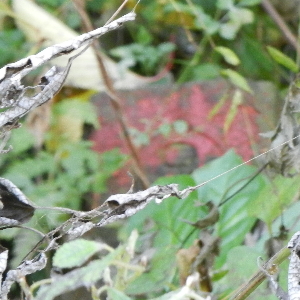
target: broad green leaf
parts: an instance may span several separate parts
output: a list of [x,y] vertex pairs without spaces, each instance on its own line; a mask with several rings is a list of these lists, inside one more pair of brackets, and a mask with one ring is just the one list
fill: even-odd
[[[252,205],[259,192],[266,184],[263,176],[258,176],[248,185],[231,198],[230,200],[220,207],[220,218],[216,225],[216,234],[221,237],[220,255],[217,259],[217,264],[220,268],[225,262],[227,253],[230,249],[243,243],[246,234],[254,224],[256,220],[254,216],[248,214],[247,207]],[[200,202],[212,201],[217,205],[240,189],[255,172],[256,168],[248,165],[244,165],[230,172],[203,185],[198,191],[198,197]],[[231,150],[221,157],[198,169],[193,172],[193,177],[198,184],[205,182],[237,166],[243,162],[241,158]]]
[[13,148],[14,153],[20,153],[29,149],[33,147],[35,142],[35,138],[34,137],[27,127],[23,125],[23,126],[13,131],[13,133],[10,140],[9,139],[9,144],[11,144]]
[[214,50],[221,54],[227,63],[228,63],[235,66],[240,64],[240,61],[238,57],[235,53],[235,52],[230,49],[226,47],[220,46],[216,47],[215,46]]
[[192,81],[200,81],[213,79],[219,77],[221,69],[219,65],[210,63],[205,63],[195,66],[192,67],[187,77],[187,80]]
[[[226,263],[227,273],[222,279],[218,281],[217,285],[220,290],[224,290],[233,291],[238,287],[246,283],[252,275],[259,271],[259,267],[257,263],[258,257],[261,257],[263,252],[252,246],[245,246],[241,246],[235,247],[229,251]],[[272,295],[267,295],[270,293],[266,291],[265,285],[260,285],[250,295],[249,299],[261,299],[272,300],[276,298]],[[280,265],[280,274],[287,274],[287,269],[288,263],[287,261]],[[287,285],[287,276],[279,276],[279,285],[283,287]]]
[[[199,207],[195,208],[196,193],[191,193],[188,197],[182,200],[172,197],[165,199],[162,203],[158,204],[153,202],[148,204],[144,209],[128,219],[128,220],[122,230],[126,238],[133,229],[137,229],[141,235],[144,231],[145,224],[147,227],[147,231],[154,232],[154,246],[161,247],[171,245],[177,245],[184,241],[192,230],[191,226],[178,219],[185,219],[194,222],[205,215],[203,207]],[[159,178],[154,184],[164,185],[172,183],[178,183],[181,189],[195,185],[195,181],[188,175],[176,175],[178,176],[165,177]],[[191,244],[196,235],[196,233],[190,237],[186,245]],[[152,226],[150,227],[146,225],[146,220],[152,220]]]
[[[12,240],[13,241],[14,249],[14,254],[11,260],[10,261],[10,267],[15,268],[17,267],[24,258],[35,246],[39,241],[40,237],[35,234],[34,233],[27,230],[19,230],[17,234],[15,234]],[[32,219],[30,223],[33,227],[37,224]],[[27,226],[31,226],[29,225],[27,224]]]
[[269,53],[276,62],[284,66],[290,70],[295,73],[297,73],[299,69],[298,65],[290,58],[284,54],[280,51],[270,46],[267,46],[267,49]]
[[80,122],[90,124],[97,128],[99,127],[99,125],[97,113],[94,106],[91,102],[89,102],[84,99],[76,98],[71,99],[65,100],[56,104],[54,108],[55,112],[57,115],[66,116],[66,115],[72,117]]
[[138,44],[139,43],[145,45],[149,44],[153,41],[153,37],[151,33],[147,28],[143,26],[140,26],[136,29],[138,30],[136,36]]
[[16,160],[16,162],[12,163],[10,168],[8,172],[6,174],[5,172],[5,177],[11,179],[16,176],[18,177],[21,175],[25,175],[26,173],[27,180],[31,178],[33,178],[37,176],[40,176],[46,173],[53,172],[55,168],[55,164],[53,164],[53,157],[54,156],[49,153],[41,151],[35,158],[28,158],[21,160]]
[[[265,87],[264,89],[268,94],[266,97],[272,98],[271,94],[276,93],[274,90],[274,85],[272,89],[271,86],[271,82],[274,78],[274,69],[275,65],[273,60],[264,48],[261,42],[248,36],[241,36],[240,46],[237,50],[240,58],[243,63],[241,64],[239,69],[243,73],[245,77],[258,78],[264,78],[264,80],[271,80],[268,83],[271,87]],[[263,83],[267,84],[267,82]]]
[[101,250],[108,248],[106,244],[101,243],[82,239],[76,239],[78,240],[71,241],[62,245],[56,252],[53,259],[53,266],[61,268],[71,268],[80,266],[88,260],[95,254]]
[[51,300],[58,296],[70,291],[76,290],[78,288],[83,286],[88,287],[94,284],[99,281],[102,277],[102,273],[104,269],[108,267],[112,262],[120,253],[123,249],[121,247],[107,255],[101,259],[93,261],[86,266],[69,272],[59,277],[50,284],[41,287],[38,291],[37,295],[35,299],[38,300]]
[[228,267],[228,274],[218,283],[227,286],[236,287],[244,283],[248,279],[250,278],[252,274],[256,272],[258,268],[257,263],[257,258],[262,254],[259,252],[252,248],[254,247],[241,246],[237,246],[229,250],[227,257],[226,264],[227,269]]
[[300,221],[299,216],[300,206],[300,202],[298,201],[293,203],[282,211],[282,214],[272,222],[272,232],[276,233],[279,232],[282,225],[282,220],[284,220],[284,226],[287,228],[300,228]]
[[154,257],[151,259],[150,264],[149,270],[141,275],[127,286],[125,292],[130,295],[136,295],[147,294],[152,292],[156,292],[162,290],[170,281],[171,277],[173,277],[176,269],[175,266],[175,259],[177,247],[171,246],[164,246],[162,247],[157,247]]
[[55,149],[60,146],[61,142],[65,141],[72,142],[78,142],[82,137],[84,129],[84,124],[90,124],[97,128],[99,127],[98,118],[97,113],[93,104],[89,102],[84,99],[78,99],[74,98],[59,102],[54,106],[53,111],[52,129],[51,131],[52,135],[52,139],[49,139],[47,142],[48,149]]
[[237,72],[233,70],[229,69],[226,69],[221,71],[221,75],[227,76],[231,83],[247,92],[251,93],[252,94],[253,92],[247,82],[245,78]]
[[267,185],[261,190],[256,199],[253,200],[253,205],[247,207],[249,215],[255,216],[263,221],[270,227],[273,221],[278,218],[289,205],[294,201],[298,193],[299,189],[300,179],[299,177],[290,178],[286,178],[279,176],[274,179],[272,184]]
[[[193,227],[181,220],[187,220],[193,223],[206,215],[205,208],[195,206],[196,193],[192,193],[186,198],[181,200],[174,197],[170,197],[159,204],[153,202],[148,204],[144,209],[128,219],[121,233],[123,239],[127,239],[130,233],[134,229],[138,229],[140,237],[139,243],[149,239],[149,235],[152,235],[153,245],[156,250],[154,257],[150,260],[150,271],[143,274],[128,286],[126,292],[137,294],[146,293],[159,290],[164,287],[174,274],[175,253],[179,246],[184,242],[184,246],[189,246],[198,235],[197,231],[193,231]],[[175,176],[159,178],[154,184],[163,185],[173,183],[178,183],[181,189],[195,185],[195,181],[188,175],[179,175]]]

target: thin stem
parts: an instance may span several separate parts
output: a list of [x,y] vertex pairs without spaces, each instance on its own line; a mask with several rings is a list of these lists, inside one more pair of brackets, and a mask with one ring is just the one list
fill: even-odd
[[[121,104],[122,102],[116,91],[114,87],[111,79],[107,71],[100,53],[101,53],[99,47],[97,43],[93,42],[92,46],[94,50],[97,57],[98,66],[101,72],[106,90],[107,95],[110,97],[110,102],[113,109],[115,113],[123,135],[126,145],[130,152],[133,164],[134,171],[141,181],[144,188],[148,188],[150,186],[150,182],[146,175],[142,165],[138,150],[134,144],[129,132],[127,121],[124,115],[123,109]],[[83,22],[83,25],[87,31],[92,31],[93,27],[86,12],[83,7],[80,1],[76,0],[74,2]]]
[[291,31],[283,19],[276,10],[272,4],[269,0],[263,0],[262,2],[262,6],[274,21],[277,25],[289,43],[294,47],[298,54],[299,51],[298,47],[299,48],[298,44],[297,39]]
[[36,282],[31,285],[30,288],[31,293],[33,293],[36,289],[42,285],[53,283],[51,282],[53,281],[52,278],[46,278],[48,279],[44,279]]
[[[221,300],[241,300],[245,299],[264,281],[266,277],[266,273],[261,270],[260,270],[254,274],[248,281],[233,292],[231,294]],[[290,254],[290,250],[285,247],[278,251],[268,262],[267,261],[263,267],[264,270],[268,271],[274,264],[277,265],[281,264],[284,261],[288,258]]]

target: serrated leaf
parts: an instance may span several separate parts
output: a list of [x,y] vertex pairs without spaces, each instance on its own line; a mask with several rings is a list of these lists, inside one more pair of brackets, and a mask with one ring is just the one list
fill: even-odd
[[299,69],[298,65],[290,58],[284,54],[280,51],[270,46],[267,46],[267,49],[269,53],[276,62],[284,66],[290,70],[295,73],[297,73]]
[[247,92],[251,93],[252,94],[253,92],[249,85],[248,84],[245,78],[237,72],[233,70],[229,69],[226,69],[221,71],[221,74],[227,77],[231,82],[231,83]]
[[98,242],[81,239],[79,239],[63,244],[56,252],[53,259],[53,266],[61,268],[71,268],[80,266],[88,260],[92,256],[96,253],[103,249],[107,249],[107,245]]
[[230,49],[226,47],[220,46],[216,47],[215,46],[214,50],[221,54],[227,63],[228,63],[235,66],[241,63],[238,57],[235,53],[235,52]]

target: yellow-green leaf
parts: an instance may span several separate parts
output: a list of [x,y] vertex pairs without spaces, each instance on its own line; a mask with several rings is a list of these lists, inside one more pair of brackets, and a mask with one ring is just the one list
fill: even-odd
[[227,63],[228,63],[235,66],[241,63],[238,57],[235,53],[235,52],[230,49],[226,47],[220,46],[217,47],[216,46],[214,50],[221,54]]
[[229,129],[238,111],[238,107],[243,101],[243,95],[241,91],[242,90],[237,89],[234,94],[232,100],[231,106],[226,116],[225,122],[224,125],[224,130],[226,133]]
[[290,58],[286,55],[284,54],[280,51],[270,46],[267,46],[267,49],[269,53],[276,62],[284,66],[290,70],[295,73],[297,73],[299,69],[298,65]]
[[247,82],[245,78],[237,72],[233,70],[229,69],[226,69],[221,71],[221,75],[228,77],[228,78],[231,82],[231,83],[245,91],[250,93],[252,94],[253,92]]
[[223,94],[221,98],[217,103],[212,109],[209,113],[208,118],[211,119],[216,115],[225,104],[227,99],[228,99],[228,94],[227,92]]

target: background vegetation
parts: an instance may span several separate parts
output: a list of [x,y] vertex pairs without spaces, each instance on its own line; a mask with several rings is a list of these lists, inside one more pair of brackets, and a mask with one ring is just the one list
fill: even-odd
[[[186,278],[192,270],[200,272],[203,280],[195,280],[188,295],[190,300],[211,293],[218,299],[223,299],[251,277],[257,269],[257,257],[261,256],[266,260],[283,247],[299,225],[299,177],[284,178],[279,175],[260,174],[245,186],[259,167],[246,165],[207,184],[183,201],[176,199],[168,199],[159,205],[152,203],[139,213],[119,224],[87,234],[85,238],[66,243],[54,254],[52,266],[28,279],[28,283],[37,298],[50,299],[88,285],[85,297],[96,299],[163,299],[181,299]],[[291,11],[283,11],[282,4],[271,3],[279,14],[275,16],[269,8],[270,1],[252,0],[197,0],[155,0],[138,3],[136,20],[121,30],[105,35],[101,40],[101,50],[116,61],[121,71],[128,67],[137,74],[149,78],[154,89],[167,84],[176,90],[183,84],[217,82],[221,77],[226,79],[226,86],[233,92],[223,91],[209,114],[216,115],[225,107],[222,131],[225,135],[233,131],[234,121],[249,96],[256,98],[256,82],[268,82],[263,88],[271,87],[276,95],[285,95],[288,84],[298,70],[297,36],[299,21],[299,5],[288,1]],[[207,156],[187,174],[159,177],[158,171],[147,175],[147,161],[138,161],[131,151],[113,148],[100,153],[93,150],[90,134],[103,126],[91,98],[96,92],[67,86],[49,107],[47,122],[36,124],[29,118],[22,128],[14,131],[11,141],[14,150],[0,158],[1,176],[10,179],[38,206],[60,206],[80,210],[92,209],[105,200],[106,195],[125,191],[129,186],[122,186],[115,176],[127,170],[131,170],[142,188],[145,183],[139,171],[153,184],[178,183],[182,188],[199,184],[242,163],[243,159],[232,150],[211,161]],[[1,1],[0,66],[19,59],[39,50],[42,45],[31,41],[17,25],[21,18],[15,14],[10,2]],[[11,249],[11,267],[15,267],[40,239],[39,235],[19,228],[0,231],[1,244]],[[73,2],[69,0],[37,0],[37,4],[77,32],[85,31],[84,23]],[[83,6],[94,27],[102,26],[117,9],[121,1],[89,0]],[[68,215],[40,210],[27,225],[45,233],[59,225]],[[156,133],[172,140],[172,131],[181,136],[191,131],[186,120],[162,121]],[[152,139],[151,132],[129,125],[133,147],[139,153],[143,147],[151,147]],[[272,112],[260,111],[260,115],[268,112],[268,123],[262,130],[272,130],[283,103],[274,101]],[[266,283],[251,294],[251,299],[275,299]],[[264,146],[257,135],[251,145],[254,153],[259,153]],[[49,277],[50,270],[59,271],[60,281],[40,281]],[[286,285],[286,261],[281,267],[280,283]],[[207,246],[209,250],[201,262],[195,263],[196,258]],[[215,218],[199,226],[199,221],[214,213]],[[136,3],[129,0],[123,11],[130,11]],[[78,291],[69,299],[83,299]],[[278,26],[278,15],[286,26]],[[14,298],[18,299],[20,293],[16,289]],[[36,296],[35,291],[38,285],[42,285]],[[235,150],[239,151],[238,136]],[[37,133],[37,127],[45,129]],[[248,154],[238,152],[245,158]],[[134,162],[138,168],[131,167]]]

